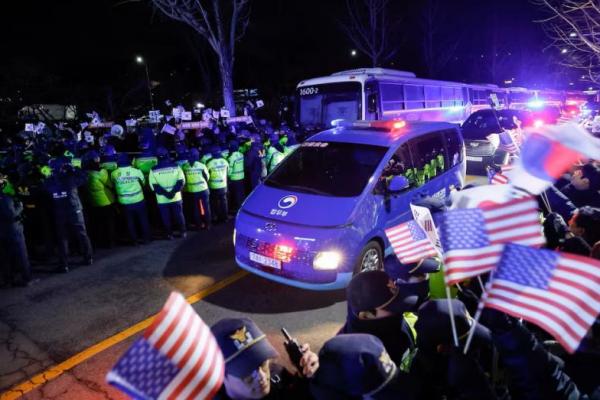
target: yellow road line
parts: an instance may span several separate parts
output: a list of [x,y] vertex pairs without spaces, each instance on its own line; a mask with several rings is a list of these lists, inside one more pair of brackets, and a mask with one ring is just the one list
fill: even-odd
[[[0,400],[14,400],[57,377],[88,359],[109,348],[144,330],[153,322],[154,315],[102,341],[86,349],[66,360],[36,375],[30,379],[15,386],[0,395]],[[186,298],[187,303],[193,304],[235,282],[249,274],[245,271],[239,271],[234,274]]]

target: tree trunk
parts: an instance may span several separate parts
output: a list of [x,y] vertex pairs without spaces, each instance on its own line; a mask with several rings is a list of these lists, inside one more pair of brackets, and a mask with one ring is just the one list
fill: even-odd
[[219,70],[221,78],[223,97],[224,106],[228,109],[232,117],[236,115],[234,96],[233,75],[233,71],[232,60],[225,54],[219,54]]

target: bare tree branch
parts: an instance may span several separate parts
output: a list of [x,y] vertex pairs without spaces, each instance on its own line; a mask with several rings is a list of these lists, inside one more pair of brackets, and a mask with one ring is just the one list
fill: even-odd
[[584,71],[585,80],[596,83],[600,82],[600,5],[598,0],[533,0],[534,4],[544,8],[548,13],[548,17],[537,21],[541,24],[553,47],[558,48],[563,56],[559,64],[577,70]]
[[342,29],[349,39],[358,50],[368,56],[371,60],[372,66],[378,66],[388,60],[394,55],[395,51],[388,40],[391,35],[391,27],[387,13],[389,0],[346,0],[347,17],[348,21],[341,23]]
[[250,0],[153,0],[153,4],[168,17],[185,23],[191,27],[202,37],[207,41],[217,57],[222,84],[224,102],[230,113],[235,114],[235,105],[233,97],[233,71],[235,42],[241,38],[245,32],[249,22],[250,10]]

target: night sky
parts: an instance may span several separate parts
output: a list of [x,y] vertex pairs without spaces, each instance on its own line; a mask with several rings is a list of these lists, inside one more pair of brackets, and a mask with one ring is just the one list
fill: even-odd
[[[164,16],[147,1],[47,1],[21,0],[17,2],[2,2],[0,16],[2,62],[0,66],[0,96],[21,97],[23,103],[41,102],[76,103],[113,113],[142,106],[146,99],[144,69],[135,63],[135,55],[142,55],[148,62],[151,80],[161,83],[155,90],[158,100],[170,99],[190,104],[195,101],[219,101],[219,84],[214,57],[207,45],[188,27]],[[391,39],[398,51],[384,66],[411,71],[422,77],[473,82],[487,82],[501,84],[504,79],[515,78],[515,86],[566,87],[574,78],[556,65],[557,50],[550,48],[539,24],[533,23],[543,15],[528,0],[506,0],[498,1],[464,0],[438,1],[441,7],[437,23],[440,48],[456,47],[448,63],[434,76],[429,76],[422,56],[423,30],[421,23],[424,1],[391,0],[390,16],[395,30]],[[345,0],[253,0],[250,24],[246,36],[236,46],[235,88],[257,87],[267,100],[275,101],[282,95],[290,95],[299,80],[327,74],[344,69],[368,66],[368,59],[364,55],[350,56],[352,45],[340,28],[345,19]],[[495,51],[498,62],[495,74],[491,74],[489,61]]]

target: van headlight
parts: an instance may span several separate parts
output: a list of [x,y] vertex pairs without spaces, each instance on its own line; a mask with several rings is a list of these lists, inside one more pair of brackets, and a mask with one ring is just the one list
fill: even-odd
[[234,227],[233,234],[233,245],[235,248],[236,242],[236,230]]
[[338,268],[341,261],[341,254],[336,251],[325,251],[317,253],[313,261],[313,268],[316,270],[334,270]]

